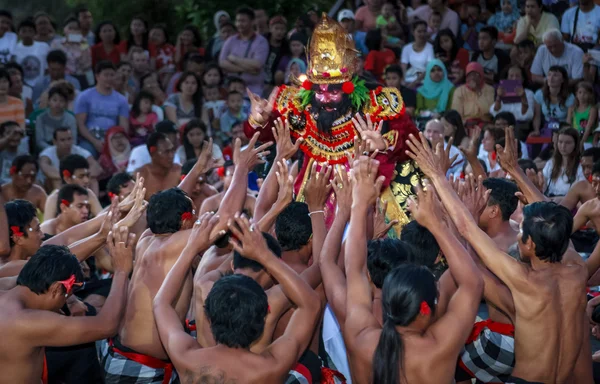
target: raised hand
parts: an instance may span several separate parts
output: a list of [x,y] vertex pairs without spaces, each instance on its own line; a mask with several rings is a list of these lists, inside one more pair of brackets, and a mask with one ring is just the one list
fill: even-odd
[[135,242],[136,235],[133,233],[129,234],[128,228],[124,226],[120,227],[115,225],[108,235],[107,243],[112,260],[112,263],[115,273],[119,272],[123,272],[128,275],[131,273],[133,266],[133,249]]
[[272,128],[273,136],[275,140],[276,144],[276,153],[277,157],[281,159],[283,158],[287,159],[290,158],[298,152],[300,144],[305,140],[302,138],[298,138],[295,143],[292,143],[289,126],[289,122],[286,118],[285,123],[284,123],[281,117],[276,119],[274,123],[275,127]]
[[459,154],[455,154],[454,156],[450,157],[450,150],[451,150],[454,138],[450,137],[448,141],[448,145],[446,147],[443,140],[436,144],[435,145],[436,151],[441,148],[440,154],[441,156],[439,160],[441,161],[440,167],[447,172],[454,164]]
[[462,145],[458,148],[465,154],[465,157],[472,159],[476,158],[478,154],[479,148],[479,142],[481,131],[481,127],[476,126],[473,130],[470,138],[467,145]]
[[386,215],[388,204],[387,200],[382,202],[380,199],[377,199],[375,213],[373,216],[373,239],[379,239],[384,237],[394,225],[398,224],[399,221],[396,219],[392,220],[388,223],[386,223]]
[[526,170],[526,176],[531,180],[534,185],[540,192],[544,193],[545,187],[545,179],[542,171],[538,171],[537,173],[532,169],[530,168]]
[[376,150],[383,151],[387,150],[387,143],[384,139],[381,132],[383,123],[383,120],[377,124],[373,124],[370,114],[366,114],[364,119],[358,112],[352,119],[355,128],[358,132],[362,140],[366,142],[371,153]]
[[144,200],[146,192],[146,188],[138,188],[134,197],[134,202],[133,206],[127,215],[120,221],[117,224],[119,227],[124,226],[128,228],[132,228],[137,222],[148,206],[148,202]]
[[199,174],[204,174],[217,166],[217,162],[213,158],[212,154],[213,150],[213,141],[211,137],[208,142],[206,141],[203,142],[201,153],[197,160],[196,165],[198,168]]
[[488,202],[491,190],[487,190],[483,184],[483,179],[481,176],[476,178],[471,174],[466,176],[466,182],[461,187],[461,199],[464,204],[472,215],[474,219],[478,222],[480,217]]
[[349,217],[350,212],[350,208],[352,204],[352,187],[349,175],[345,169],[342,165],[336,165],[334,171],[334,176],[332,184],[332,187],[334,191],[337,203],[338,214],[346,213]]
[[229,241],[235,250],[245,257],[259,262],[265,256],[270,252],[263,235],[259,230],[255,229],[254,224],[251,224],[245,215],[241,215],[237,213],[232,220],[229,221],[228,225],[233,237]]
[[122,214],[130,211],[134,204],[136,195],[138,190],[143,188],[144,182],[144,178],[139,175],[141,174],[136,173],[134,188],[130,194],[124,199],[119,204],[119,210]]
[[432,228],[443,223],[443,213],[439,198],[433,184],[430,184],[426,179],[425,184],[425,188],[418,184],[415,186],[417,194],[417,197],[411,196],[408,202],[407,208],[411,213],[413,218],[421,225],[427,228]]
[[420,140],[411,134],[406,142],[410,150],[405,151],[408,156],[415,161],[424,174],[431,178],[438,176],[445,177],[446,170],[442,168],[444,162],[443,158],[448,157],[441,144],[436,147],[435,151],[433,151],[423,134],[419,132]]
[[233,161],[235,165],[243,165],[247,167],[247,169],[253,169],[256,165],[265,163],[264,156],[268,155],[271,151],[265,151],[265,149],[272,145],[272,142],[265,143],[255,148],[256,143],[260,134],[257,131],[253,136],[245,149],[241,150],[241,141],[238,137],[235,142],[234,147]]
[[279,189],[276,204],[277,205],[286,207],[292,200],[293,198],[293,177],[289,173],[287,162],[283,159],[282,161],[277,162],[278,171],[276,171],[277,180],[279,185]]
[[98,233],[103,237],[101,238],[107,238],[110,231],[120,218],[120,214],[118,202],[118,198],[115,197],[112,201],[110,206],[108,209]]
[[350,172],[351,176],[353,191],[353,207],[360,205],[369,207],[375,204],[377,198],[379,197],[382,185],[385,179],[384,175],[377,177],[379,164],[379,161],[372,159],[367,156],[361,156],[359,159],[354,161],[353,167]]
[[262,127],[267,123],[272,113],[276,100],[279,91],[279,87],[275,87],[271,93],[268,100],[263,99],[259,96],[247,89],[247,93],[249,97],[251,104],[249,122],[256,128],[255,124],[256,124]]
[[226,231],[220,231],[212,237],[209,236],[214,227],[219,222],[219,216],[210,211],[203,214],[196,220],[191,233],[188,239],[187,248],[192,249],[196,254],[202,253],[208,249],[216,240],[224,235]]
[[514,129],[512,126],[505,128],[505,145],[504,149],[500,144],[496,144],[496,151],[500,165],[505,172],[509,174],[516,171],[519,167],[518,162],[518,142],[514,135]]
[[360,156],[369,154],[368,147],[366,141],[362,140],[358,134],[354,138],[353,152],[345,152],[346,157],[348,161],[350,168],[352,168],[354,161],[360,158]]
[[322,210],[329,196],[331,189],[330,179],[332,170],[332,167],[328,165],[322,164],[320,171],[317,171],[317,162],[313,162],[309,177],[305,187],[305,200],[311,212],[317,210]]

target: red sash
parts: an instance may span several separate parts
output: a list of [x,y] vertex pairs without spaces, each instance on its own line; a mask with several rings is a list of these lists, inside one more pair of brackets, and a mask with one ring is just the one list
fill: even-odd
[[153,357],[137,353],[131,352],[125,352],[120,350],[114,346],[112,338],[108,340],[110,348],[116,353],[142,365],[155,369],[164,369],[164,375],[163,384],[167,384],[169,383],[173,373],[173,364]]
[[42,381],[43,384],[48,384],[48,373],[47,362],[46,357],[44,352],[43,366]]
[[335,384],[335,378],[338,378],[341,382],[345,384],[346,380],[345,376],[341,373],[335,370],[326,367],[322,367],[321,370],[321,384]]
[[306,378],[309,383],[312,383],[312,376],[308,368],[302,364],[300,363],[298,363],[291,369],[297,372]]
[[500,334],[509,336],[514,337],[514,326],[511,324],[507,324],[495,322],[490,319],[486,319],[488,320],[477,322],[474,324],[472,332],[465,344],[469,344],[476,340],[485,327],[491,331]]

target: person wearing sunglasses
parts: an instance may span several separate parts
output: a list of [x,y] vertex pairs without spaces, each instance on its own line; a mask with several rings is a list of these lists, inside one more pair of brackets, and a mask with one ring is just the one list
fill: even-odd
[[20,155],[15,158],[12,163],[9,171],[12,181],[1,186],[1,190],[5,201],[12,201],[18,199],[23,199],[32,202],[40,214],[43,214],[46,202],[47,196],[44,189],[35,183],[38,172],[38,165],[35,159],[29,155]]

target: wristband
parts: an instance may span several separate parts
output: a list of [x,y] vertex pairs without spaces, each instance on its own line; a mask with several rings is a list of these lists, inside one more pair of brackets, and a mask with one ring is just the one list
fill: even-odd
[[311,217],[311,215],[319,213],[323,213],[324,215],[324,210],[316,210],[318,211],[309,212],[309,217]]

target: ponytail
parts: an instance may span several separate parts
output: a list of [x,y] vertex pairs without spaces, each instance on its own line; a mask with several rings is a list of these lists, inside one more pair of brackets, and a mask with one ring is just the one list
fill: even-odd
[[403,370],[403,354],[404,350],[402,336],[395,330],[395,323],[389,315],[384,314],[385,319],[379,341],[373,357],[372,369],[373,371],[373,384],[400,384],[400,371]]

